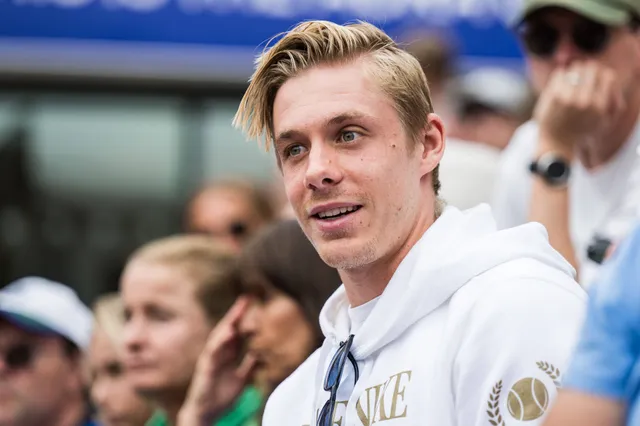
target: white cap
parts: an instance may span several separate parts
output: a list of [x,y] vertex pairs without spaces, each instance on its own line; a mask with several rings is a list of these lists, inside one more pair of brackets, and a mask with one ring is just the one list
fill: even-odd
[[531,102],[532,96],[529,86],[525,77],[514,71],[505,68],[493,67],[482,67],[472,71],[459,78],[457,87],[458,93],[464,99],[471,100],[503,112],[509,114],[520,116],[528,109]]
[[46,334],[55,334],[66,338],[83,350],[88,349],[91,337],[93,321],[92,313],[81,301],[73,290],[62,284],[38,277],[26,277],[12,283],[0,290],[0,316],[15,325],[28,331]]

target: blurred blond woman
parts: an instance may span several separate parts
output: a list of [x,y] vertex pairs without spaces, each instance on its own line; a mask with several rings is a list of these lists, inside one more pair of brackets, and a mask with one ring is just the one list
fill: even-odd
[[[150,242],[133,253],[126,266],[120,283],[126,318],[124,335],[126,364],[130,381],[136,390],[153,402],[157,409],[147,426],[164,426],[175,425],[180,410],[185,400],[200,355],[212,330],[237,298],[227,276],[236,258],[234,247],[209,236],[199,235],[178,235]],[[255,418],[262,404],[262,396],[256,388],[246,386],[244,381],[225,382],[226,396],[217,395],[216,403],[228,408],[215,424],[219,426],[255,426]],[[226,373],[233,374],[234,370],[228,369]]]
[[91,397],[97,409],[100,422],[102,426],[142,426],[151,414],[151,407],[142,397],[137,394],[126,379],[125,371],[122,357],[124,349],[122,339],[124,323],[124,311],[122,303],[117,294],[110,294],[100,298],[94,306],[95,325],[89,355],[89,363],[92,381],[91,388]]

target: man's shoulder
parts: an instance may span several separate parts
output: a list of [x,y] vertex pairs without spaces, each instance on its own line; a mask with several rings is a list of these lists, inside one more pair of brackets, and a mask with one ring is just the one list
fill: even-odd
[[[509,377],[513,379],[530,371],[536,370],[536,362],[545,361],[562,368],[574,346],[586,313],[587,295],[569,275],[558,270],[554,273],[552,268],[532,259],[523,259],[504,265],[504,270],[497,275],[486,274],[469,283],[458,292],[456,301],[452,301],[459,329],[457,333],[462,336],[456,343],[457,361],[460,368],[475,369],[493,366],[493,380],[497,381]],[[501,363],[496,364],[496,354],[500,354]]]
[[523,258],[501,264],[474,278],[455,295],[451,303],[461,305],[462,309],[472,306],[472,311],[481,316],[491,315],[500,316],[507,315],[511,312],[528,312],[538,310],[543,306],[557,305],[566,307],[567,312],[575,311],[580,313],[586,305],[587,295],[573,277],[562,271],[535,259]]
[[303,399],[307,397],[313,391],[312,387],[315,382],[316,372],[320,354],[320,349],[318,349],[286,379],[278,386],[268,399],[265,409],[263,420],[263,425],[267,426],[283,424],[282,420],[286,417],[284,413],[290,413],[293,408],[299,409],[305,406]]

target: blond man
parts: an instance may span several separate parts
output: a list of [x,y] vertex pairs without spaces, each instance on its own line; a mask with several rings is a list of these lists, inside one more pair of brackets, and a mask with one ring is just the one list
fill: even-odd
[[433,113],[427,82],[418,62],[377,28],[364,22],[345,26],[320,21],[302,23],[279,39],[260,59],[235,121],[253,137],[264,136],[274,149],[282,173],[286,193],[301,226],[325,262],[338,269],[344,284],[326,303],[319,319],[325,338],[324,345],[275,391],[268,401],[262,424],[269,426],[355,426],[383,423],[396,426],[435,424],[467,426],[480,425],[539,424],[552,399],[582,316],[584,295],[572,277],[573,269],[548,243],[544,229],[535,223],[499,233],[486,205],[464,213],[441,205],[437,168],[444,149],[444,129],[441,119]]

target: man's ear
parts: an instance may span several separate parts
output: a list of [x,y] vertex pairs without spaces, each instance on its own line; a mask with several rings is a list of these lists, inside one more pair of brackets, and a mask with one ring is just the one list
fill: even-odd
[[434,113],[430,113],[427,118],[427,124],[421,135],[421,139],[419,142],[422,146],[422,168],[423,175],[430,173],[437,167],[443,157],[445,146],[445,131],[442,119]]

